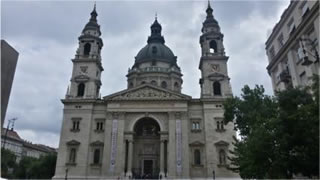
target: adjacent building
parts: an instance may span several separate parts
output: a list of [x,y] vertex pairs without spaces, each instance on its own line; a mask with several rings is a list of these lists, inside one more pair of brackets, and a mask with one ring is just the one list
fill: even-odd
[[12,85],[14,77],[17,62],[19,53],[11,46],[4,40],[1,40],[1,91],[1,127],[2,129],[4,123],[7,107],[9,100]]
[[[165,39],[162,33],[162,26],[156,18],[151,26],[151,32],[146,44],[136,55],[132,67],[128,69],[127,80],[127,88],[122,91],[100,98],[101,78],[103,69],[101,55],[103,44],[100,27],[97,22],[97,15],[96,8],[92,11],[90,20],[85,26],[79,38],[79,47],[73,60],[72,58],[73,68],[71,80],[66,96],[62,101],[64,105],[62,127],[55,175],[52,179],[62,179],[66,177],[70,179],[99,178],[188,178],[237,177],[239,176],[228,169],[230,163],[228,157],[233,147],[232,143],[235,132],[233,123],[223,124],[224,114],[223,103],[225,99],[232,96],[230,81],[227,68],[228,57],[225,52],[223,41],[224,36],[221,31],[218,21],[213,17],[213,10],[208,3],[206,18],[203,23],[200,38],[201,55],[198,68],[201,72],[200,83],[201,94],[200,98],[194,98],[181,92],[183,82],[181,70],[178,64],[178,58],[174,53],[165,43]],[[112,60],[106,60],[112,67]]]
[[39,144],[34,144],[25,140],[24,140],[19,136],[17,132],[12,129],[10,129],[2,128],[1,135],[1,147],[6,149],[9,150],[14,153],[16,157],[16,161],[19,162],[23,156],[38,158],[39,158],[44,155],[46,155],[50,153],[56,153],[57,151],[56,149],[51,147]]
[[305,0],[298,1],[292,0],[289,6],[282,15],[280,20],[273,29],[273,30],[266,43],[266,49],[269,62],[267,68],[268,72],[271,77],[274,91],[280,91],[291,87],[306,86],[311,85],[313,74],[319,74],[319,1]]

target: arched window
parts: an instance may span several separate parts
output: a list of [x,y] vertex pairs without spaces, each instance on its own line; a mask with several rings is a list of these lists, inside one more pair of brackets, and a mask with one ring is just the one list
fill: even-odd
[[84,55],[89,55],[91,50],[91,44],[90,43],[86,43],[84,46]]
[[179,84],[180,83],[176,82],[174,84],[174,89],[175,91],[179,91]]
[[151,81],[152,86],[153,85],[157,85],[157,83],[154,79],[153,81]]
[[70,152],[69,161],[71,163],[75,163],[76,155],[76,149],[75,148],[71,148]]
[[201,165],[201,156],[199,148],[198,150],[197,148],[194,152],[194,161],[195,165]]
[[77,96],[81,97],[84,96],[85,86],[85,84],[84,83],[80,83],[78,86],[78,89]]
[[219,163],[222,164],[226,164],[226,154],[224,150],[220,150],[219,153]]
[[220,127],[220,123],[221,122],[217,121],[217,128],[219,131]]
[[209,48],[210,53],[217,53],[217,44],[215,40],[210,41],[210,45],[209,43],[210,48],[210,50]]
[[167,88],[167,84],[164,80],[161,84],[162,89],[163,88]]
[[94,152],[93,164],[99,164],[100,162],[100,149],[95,149]]
[[213,83],[214,96],[215,95],[221,95],[221,86],[219,82],[217,81]]

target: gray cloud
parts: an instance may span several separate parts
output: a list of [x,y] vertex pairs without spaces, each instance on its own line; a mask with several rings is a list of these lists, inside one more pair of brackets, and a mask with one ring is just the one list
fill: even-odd
[[[92,2],[71,1],[67,2],[51,1],[45,2],[35,1],[29,2],[17,1],[13,2],[5,1],[2,5],[2,38],[6,40],[16,48],[20,54],[6,118],[18,117],[15,128],[24,138],[38,143],[43,143],[57,147],[58,143],[62,119],[62,112],[63,106],[60,101],[64,96],[71,77],[72,65],[71,60],[74,56],[78,43],[77,39],[86,23],[88,22],[93,6]],[[158,12],[158,19],[162,26],[166,43],[178,57],[178,63],[184,75],[183,93],[196,97],[200,96],[200,87],[198,83],[201,74],[198,68],[200,56],[200,50],[199,39],[202,23],[205,17],[206,1],[158,1],[154,2],[148,1],[97,1],[98,21],[101,26],[104,45],[102,52],[103,64],[105,70],[102,75],[102,95],[104,96],[126,88],[126,78],[127,70],[134,64],[134,57],[145,44],[150,33],[150,26],[154,19],[154,13]],[[256,84],[264,85],[268,94],[272,94],[271,81],[265,68],[267,64],[264,47],[268,32],[278,20],[282,11],[288,5],[289,1],[213,1],[212,5],[214,10],[214,15],[218,21],[225,36],[224,41],[226,52],[230,58],[228,64],[234,95],[240,95],[242,87],[246,84],[252,86]]]

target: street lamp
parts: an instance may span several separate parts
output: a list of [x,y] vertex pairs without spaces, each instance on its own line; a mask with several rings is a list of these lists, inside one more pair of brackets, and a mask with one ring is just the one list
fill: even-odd
[[[315,58],[317,60],[314,62],[319,62],[319,56],[318,52],[314,43],[316,42],[312,42],[312,40],[311,39],[307,39],[299,38],[300,44],[301,42],[302,51],[304,58],[303,56],[303,61],[301,65],[306,66],[310,65],[310,64],[314,63],[313,61],[309,60],[307,53]],[[314,55],[312,52],[306,50],[304,46],[303,41],[309,41],[310,43],[311,49],[315,51]],[[317,41],[317,40],[318,39],[314,40]]]

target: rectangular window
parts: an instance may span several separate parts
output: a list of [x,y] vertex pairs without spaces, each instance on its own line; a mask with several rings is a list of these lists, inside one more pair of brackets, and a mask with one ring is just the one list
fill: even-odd
[[284,38],[282,32],[281,34],[278,38],[279,45],[281,48],[284,44]]
[[273,59],[275,55],[275,51],[273,46],[272,46],[269,51],[269,55],[271,59]]
[[96,119],[95,122],[96,123],[95,127],[95,131],[98,132],[103,132],[104,131],[104,127],[105,119]]
[[291,35],[294,31],[295,29],[294,19],[292,17],[291,19],[287,25],[289,34]]
[[71,121],[72,119],[72,124],[71,131],[75,132],[80,131],[80,124],[81,118],[72,118]]
[[76,163],[76,148],[70,148],[69,157],[69,163]]
[[303,1],[300,7],[301,12],[301,16],[304,17],[305,17],[305,16],[309,11],[309,7],[307,1]]

